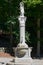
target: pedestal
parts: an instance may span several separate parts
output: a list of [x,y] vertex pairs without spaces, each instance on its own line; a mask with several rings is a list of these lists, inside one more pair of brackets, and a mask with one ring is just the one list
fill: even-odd
[[15,55],[14,64],[17,65],[31,65],[33,61],[32,57],[31,59],[31,54],[32,48],[31,47],[25,48],[21,47],[20,49],[20,47],[16,47],[15,50]]

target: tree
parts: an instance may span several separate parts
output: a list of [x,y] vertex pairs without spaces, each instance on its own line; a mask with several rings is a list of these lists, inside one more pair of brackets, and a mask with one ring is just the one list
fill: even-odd
[[[10,34],[12,40],[12,35],[15,34],[13,35],[18,36],[18,25],[17,21],[18,23],[17,18],[19,14],[18,10],[19,11],[18,7],[20,7],[18,5],[20,1],[18,0],[19,1],[15,0],[2,0],[4,1],[0,1],[0,26],[1,24],[0,29],[4,30],[2,31],[7,31],[8,32],[9,30]],[[12,22],[13,20],[13,24],[14,22],[15,24],[12,29],[12,23],[11,25]],[[12,41],[11,39],[10,43]],[[9,21],[10,19],[10,23]],[[12,19],[12,18],[13,18],[14,19]],[[9,24],[8,25],[8,23],[9,23]],[[17,28],[17,29],[16,30],[16,28]],[[13,32],[14,32],[14,33],[13,34]],[[17,41],[17,40],[16,39],[16,41]]]

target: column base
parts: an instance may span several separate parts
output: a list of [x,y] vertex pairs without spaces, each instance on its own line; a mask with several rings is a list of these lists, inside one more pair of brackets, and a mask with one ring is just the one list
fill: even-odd
[[16,63],[28,63],[32,62],[33,59],[31,58],[15,58],[14,61]]

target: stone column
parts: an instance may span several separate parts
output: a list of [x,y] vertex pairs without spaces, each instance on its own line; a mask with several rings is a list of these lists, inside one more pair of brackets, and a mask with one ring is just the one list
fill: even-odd
[[25,43],[25,25],[26,17],[24,16],[19,16],[19,18],[17,19],[19,19],[20,31],[20,43]]
[[[22,2],[20,2],[20,16],[18,17],[20,29],[20,44],[19,42],[18,47],[23,47],[24,49],[24,47],[28,48],[28,46],[25,42],[25,25],[26,17],[24,15],[24,3]],[[22,43],[22,44],[21,45],[21,43]]]

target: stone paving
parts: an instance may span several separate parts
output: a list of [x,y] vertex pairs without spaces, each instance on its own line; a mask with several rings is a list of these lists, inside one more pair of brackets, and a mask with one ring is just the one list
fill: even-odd
[[[14,59],[15,58],[12,58],[0,57],[0,65],[6,65],[6,63],[8,63]],[[43,59],[33,59],[33,61],[32,65],[43,65]]]
[[43,65],[43,59],[35,59],[34,58],[33,63],[32,65]]

